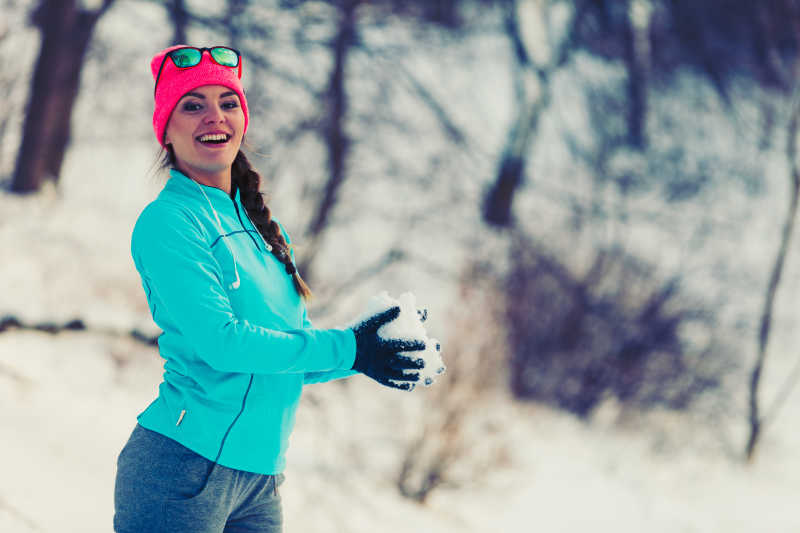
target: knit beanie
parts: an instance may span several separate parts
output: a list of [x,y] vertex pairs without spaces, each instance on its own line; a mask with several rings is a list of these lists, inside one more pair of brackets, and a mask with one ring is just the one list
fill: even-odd
[[242,57],[238,67],[226,67],[215,62],[207,50],[203,51],[200,63],[196,66],[185,68],[180,68],[175,65],[171,58],[165,58],[166,54],[171,51],[188,45],[175,45],[162,50],[151,59],[151,67],[152,75],[155,81],[162,63],[163,65],[155,92],[155,102],[153,116],[153,126],[156,137],[161,146],[165,148],[164,139],[166,127],[172,112],[180,99],[189,91],[203,85],[222,85],[228,87],[237,93],[244,116],[244,127],[243,136],[246,131],[249,119],[249,114],[246,100],[241,82]]

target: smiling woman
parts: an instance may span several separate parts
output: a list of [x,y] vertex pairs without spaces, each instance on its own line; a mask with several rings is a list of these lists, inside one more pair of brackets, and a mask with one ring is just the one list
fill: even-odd
[[281,500],[277,488],[284,479],[285,457],[303,385],[342,378],[360,372],[386,386],[411,391],[425,363],[408,353],[425,349],[424,342],[381,338],[377,328],[399,316],[399,306],[376,313],[348,328],[315,329],[308,318],[304,301],[312,294],[295,267],[289,236],[268,208],[260,191],[261,177],[240,149],[250,119],[241,82],[242,60],[238,51],[225,47],[200,48],[176,45],[160,52],[150,62],[155,83],[154,132],[163,149],[170,176],[159,196],[140,213],[132,234],[131,251],[154,322],[164,331],[157,342],[165,371],[157,398],[139,415],[131,436],[119,454],[114,499],[114,528],[118,533],[165,532],[282,532]]

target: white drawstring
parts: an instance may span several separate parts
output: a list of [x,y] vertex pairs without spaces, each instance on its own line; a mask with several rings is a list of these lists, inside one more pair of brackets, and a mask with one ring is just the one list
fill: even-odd
[[190,178],[190,181],[194,182],[206,199],[214,214],[217,223],[221,238],[228,249],[231,255],[233,262],[235,275],[236,279],[231,283],[229,285],[229,289],[234,290],[238,289],[240,285],[240,279],[236,263],[235,256],[232,249],[225,239],[224,231],[222,227],[220,219],[217,212],[214,208],[212,203],[203,189],[196,181]]
[[267,251],[270,252],[272,251],[272,246],[268,243],[266,241],[260,231],[258,231],[255,225],[250,218],[248,214],[246,208],[244,211],[248,219],[253,227],[256,228],[256,231],[259,235],[263,242]]

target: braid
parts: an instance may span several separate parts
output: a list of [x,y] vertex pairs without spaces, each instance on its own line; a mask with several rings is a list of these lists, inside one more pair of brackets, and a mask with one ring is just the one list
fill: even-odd
[[271,211],[264,200],[263,195],[260,191],[261,176],[252,166],[244,153],[240,149],[232,165],[231,171],[232,183],[239,187],[241,200],[252,222],[264,238],[272,247],[271,253],[283,264],[288,275],[292,276],[296,290],[306,300],[310,299],[311,291],[298,272],[290,254],[291,249],[285,239],[278,223],[272,219]]

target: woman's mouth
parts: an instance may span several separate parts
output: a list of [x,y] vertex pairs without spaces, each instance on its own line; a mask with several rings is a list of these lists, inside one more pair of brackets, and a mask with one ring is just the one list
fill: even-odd
[[205,146],[212,148],[220,147],[224,147],[229,141],[232,136],[224,133],[219,133],[217,134],[205,134],[200,136],[195,139]]

